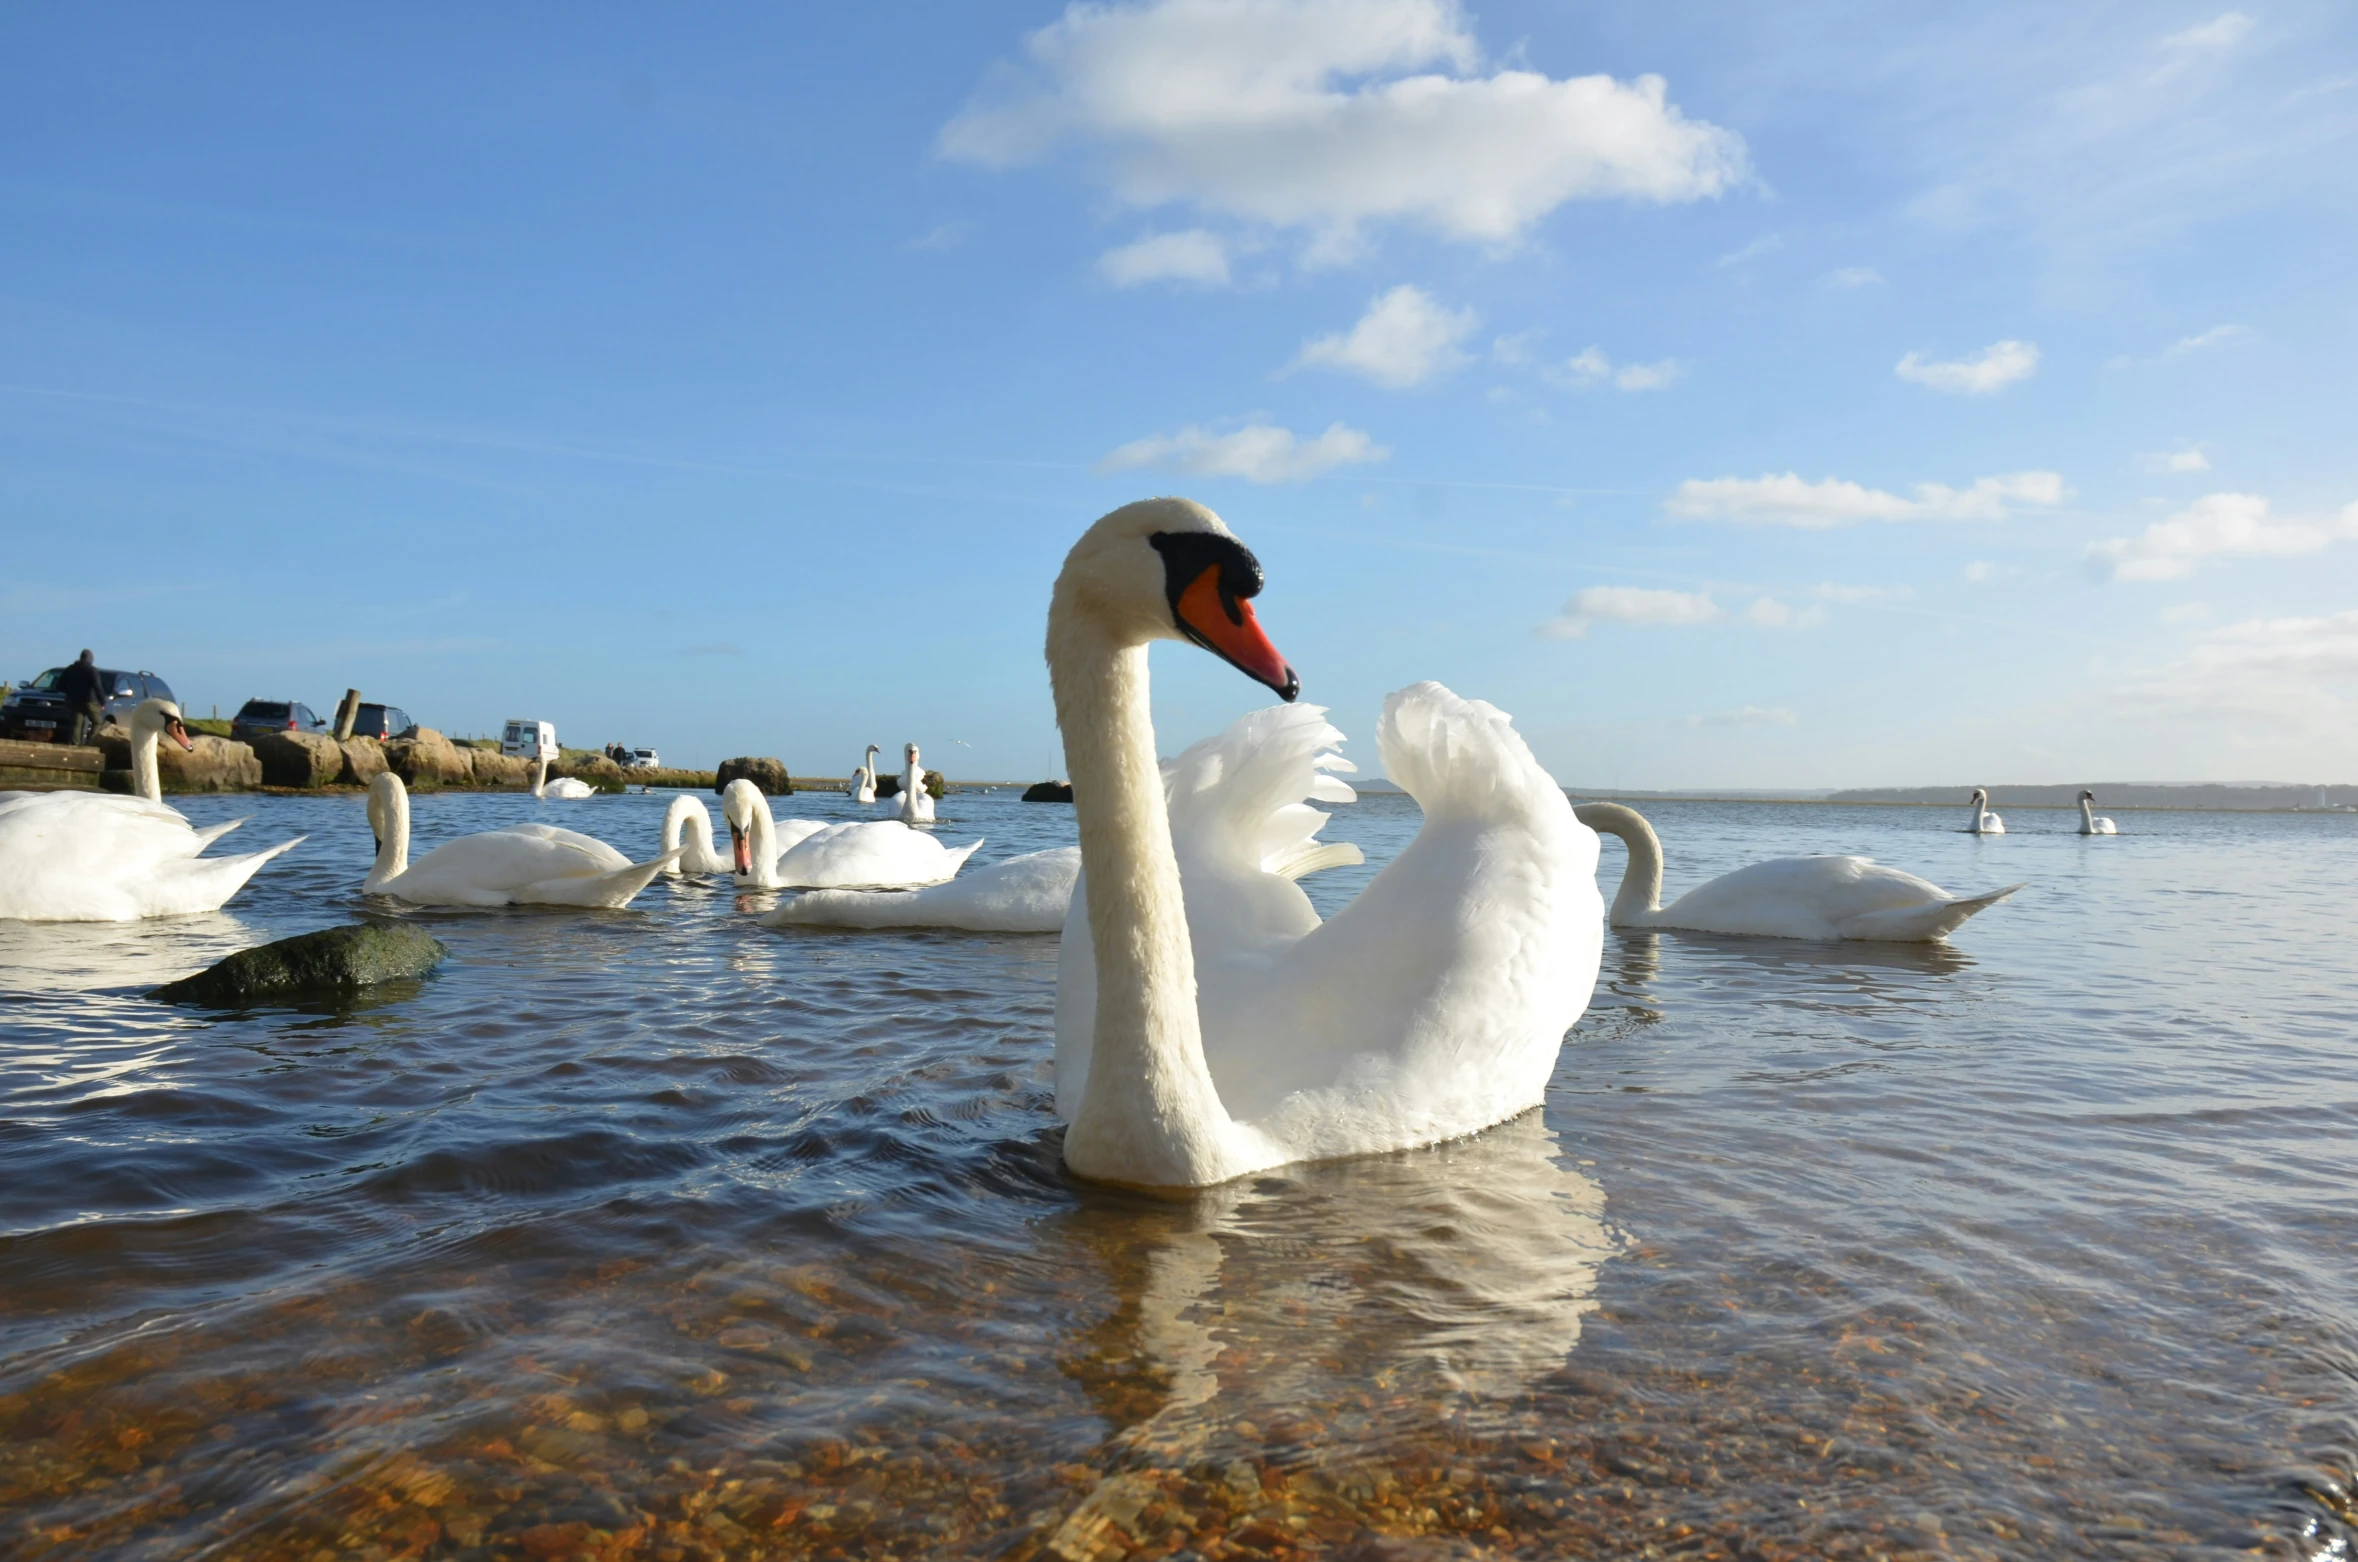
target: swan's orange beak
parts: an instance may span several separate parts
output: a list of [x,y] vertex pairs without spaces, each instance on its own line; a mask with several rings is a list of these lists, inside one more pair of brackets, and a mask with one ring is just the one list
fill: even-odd
[[176,718],[167,722],[165,730],[184,750],[193,752],[193,741],[181,720]]
[[735,873],[750,874],[752,870],[751,848],[748,836],[732,822],[730,828],[733,848]]
[[1206,567],[1181,593],[1173,607],[1178,625],[1188,636],[1291,702],[1299,695],[1299,679],[1259,625],[1251,602],[1222,589],[1222,568],[1217,564]]

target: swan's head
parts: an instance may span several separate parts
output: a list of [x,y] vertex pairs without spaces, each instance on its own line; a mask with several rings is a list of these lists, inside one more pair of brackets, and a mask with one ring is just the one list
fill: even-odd
[[1973,805],[1985,805],[1988,799],[1988,795],[1985,789],[1976,788],[1970,800]]
[[394,833],[396,824],[406,816],[407,808],[406,790],[400,776],[388,770],[377,774],[370,783],[366,805],[366,813],[378,850],[382,851],[388,835]]
[[919,746],[913,742],[905,744],[905,760],[910,766],[919,763],[920,755]]
[[2078,793],[2078,801],[2093,802],[2093,794],[2091,790],[2083,789]]
[[1259,626],[1250,599],[1259,593],[1264,579],[1257,559],[1208,508],[1186,499],[1162,498],[1125,505],[1098,520],[1070,550],[1056,586],[1056,608],[1065,614],[1087,616],[1121,642],[1140,644],[1153,639],[1185,639],[1204,647],[1291,702],[1299,693],[1299,679]]
[[153,731],[169,737],[185,751],[193,751],[193,741],[186,729],[182,713],[176,703],[162,698],[151,698],[144,701],[131,712],[130,727],[134,734]]
[[750,780],[739,778],[730,782],[723,794],[723,811],[731,837],[736,873],[750,873],[753,867],[751,837],[756,815],[768,809],[758,788]]

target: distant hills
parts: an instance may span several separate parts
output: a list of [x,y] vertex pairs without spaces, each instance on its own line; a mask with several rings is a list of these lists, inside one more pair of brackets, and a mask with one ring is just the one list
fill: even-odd
[[[2096,794],[2098,809],[2183,809],[2249,811],[2358,811],[2358,786],[2281,783],[2199,783],[2177,784],[2094,782],[2085,785]],[[1679,791],[1566,787],[1574,800],[1800,802],[1966,806],[1974,786],[1828,789],[1700,789]],[[1991,787],[1992,806],[2075,807],[2080,784],[2000,785]],[[1401,789],[1382,778],[1345,777],[1358,791],[1396,794]]]

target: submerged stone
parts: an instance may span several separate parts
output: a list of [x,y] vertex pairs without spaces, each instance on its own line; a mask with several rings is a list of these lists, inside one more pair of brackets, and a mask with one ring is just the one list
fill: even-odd
[[386,981],[422,977],[448,954],[446,946],[413,924],[391,922],[355,924],[296,936],[236,953],[197,974],[158,988],[150,995],[159,1001],[231,1008],[286,998],[342,994]]

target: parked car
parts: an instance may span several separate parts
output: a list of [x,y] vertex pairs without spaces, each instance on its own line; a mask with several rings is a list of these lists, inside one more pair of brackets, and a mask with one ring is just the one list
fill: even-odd
[[[56,688],[66,669],[52,668],[11,692],[0,708],[0,739],[66,742],[70,737],[73,713]],[[100,669],[112,692],[105,709],[108,716],[123,719],[131,708],[151,697],[177,701],[166,681],[151,672]]]
[[316,716],[308,706],[300,702],[250,699],[234,714],[231,723],[231,737],[239,741],[249,741],[262,732],[284,731],[325,732],[328,725]]
[[630,751],[630,755],[623,765],[625,769],[641,770],[662,769],[659,753],[654,748],[635,748]]
[[418,724],[402,708],[376,703],[363,702],[358,707],[352,732],[354,736],[384,739],[415,737]]
[[505,724],[501,745],[502,755],[529,759],[544,757],[555,760],[559,754],[556,730],[553,723],[528,719],[510,719]]

